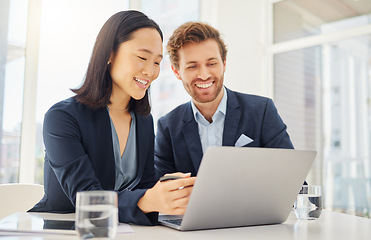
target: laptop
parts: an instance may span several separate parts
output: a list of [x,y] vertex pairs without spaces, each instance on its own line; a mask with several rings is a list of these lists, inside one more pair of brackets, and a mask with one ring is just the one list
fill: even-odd
[[296,198],[315,158],[317,152],[302,150],[262,148],[241,148],[225,146],[221,147],[210,147],[205,151],[185,214],[181,216],[177,215],[159,215],[160,224],[183,231],[257,225],[278,224],[286,221]]

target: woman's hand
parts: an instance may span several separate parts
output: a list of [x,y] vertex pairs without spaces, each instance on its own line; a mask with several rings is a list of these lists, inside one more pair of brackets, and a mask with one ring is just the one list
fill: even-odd
[[148,189],[138,203],[138,207],[145,213],[154,212],[159,212],[164,214],[179,215],[184,215],[193,187],[196,177],[190,177],[190,174],[174,173],[173,175],[183,177],[180,179],[174,180],[170,180],[162,182],[158,181],[154,187],[150,189]]

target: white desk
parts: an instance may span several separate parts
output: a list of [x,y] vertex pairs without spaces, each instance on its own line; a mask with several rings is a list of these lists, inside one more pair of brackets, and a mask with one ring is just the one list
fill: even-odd
[[[143,226],[131,225],[135,233],[120,234],[115,237],[119,240],[129,239],[134,240],[138,239],[159,240],[211,240],[215,240],[254,239],[295,240],[343,240],[371,240],[371,219],[368,219],[324,210],[319,220],[311,221],[303,221],[297,220],[293,212],[290,215],[288,219],[285,223],[281,224],[261,226],[256,226],[210,230],[182,232],[161,226],[149,227]],[[5,237],[6,233],[0,231],[0,236],[2,240],[22,240],[26,239],[37,240],[44,240],[48,239],[55,240],[73,240],[78,239],[77,236],[44,235],[31,237],[21,236],[13,236],[9,235]]]

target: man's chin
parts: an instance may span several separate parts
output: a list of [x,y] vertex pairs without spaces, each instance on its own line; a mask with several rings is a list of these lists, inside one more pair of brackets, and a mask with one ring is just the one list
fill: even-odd
[[195,98],[193,98],[196,102],[201,103],[208,103],[213,101],[217,98],[214,96],[198,96]]

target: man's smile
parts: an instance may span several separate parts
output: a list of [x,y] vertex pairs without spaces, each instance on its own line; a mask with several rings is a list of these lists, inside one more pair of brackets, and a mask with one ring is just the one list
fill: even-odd
[[205,89],[211,87],[214,83],[214,81],[213,81],[209,83],[196,83],[195,86],[199,88]]

